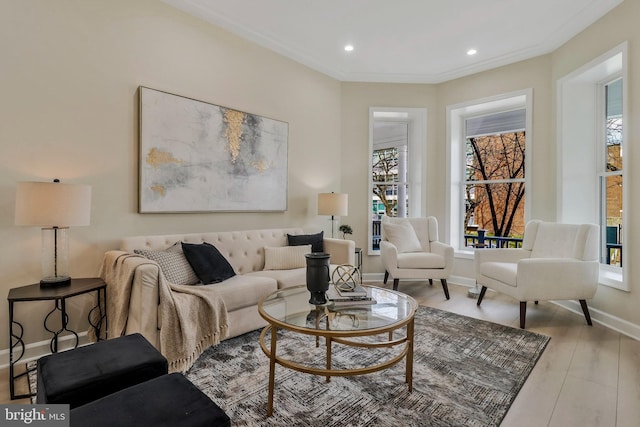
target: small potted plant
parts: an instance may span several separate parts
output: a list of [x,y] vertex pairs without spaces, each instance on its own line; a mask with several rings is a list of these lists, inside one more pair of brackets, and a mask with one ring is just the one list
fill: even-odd
[[339,231],[342,232],[343,239],[345,239],[347,234],[352,234],[352,229],[349,225],[345,224],[341,225],[340,224]]

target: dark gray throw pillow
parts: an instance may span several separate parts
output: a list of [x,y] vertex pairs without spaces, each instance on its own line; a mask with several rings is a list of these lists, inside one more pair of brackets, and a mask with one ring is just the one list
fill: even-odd
[[296,246],[312,244],[312,249],[311,247],[312,252],[324,252],[323,237],[323,231],[316,234],[298,235],[293,235],[287,234],[289,246]]
[[182,248],[185,256],[198,277],[204,284],[218,283],[236,275],[233,268],[222,254],[212,245],[208,243],[196,244],[191,244],[182,242]]

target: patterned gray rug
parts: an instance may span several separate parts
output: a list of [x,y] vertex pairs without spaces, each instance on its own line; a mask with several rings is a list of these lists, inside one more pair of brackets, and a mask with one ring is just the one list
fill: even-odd
[[[549,337],[426,307],[420,307],[415,314],[415,331],[413,392],[409,393],[404,378],[405,361],[389,369],[370,374],[350,377],[334,377],[327,384],[324,377],[305,374],[276,365],[273,417],[267,417],[268,360],[259,346],[259,330],[223,342],[219,345],[208,349],[188,372],[186,376],[231,416],[233,426],[498,426],[548,343]],[[297,361],[324,360],[324,345],[316,349],[314,339],[300,334],[285,332],[278,339],[278,354]],[[366,350],[333,344],[333,368],[368,364],[390,356],[387,350]]]

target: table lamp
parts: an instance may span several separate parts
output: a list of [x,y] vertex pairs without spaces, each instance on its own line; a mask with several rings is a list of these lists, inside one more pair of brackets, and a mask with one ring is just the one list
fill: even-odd
[[318,193],[318,215],[331,215],[331,220],[332,230],[331,236],[334,237],[334,226],[335,216],[346,216],[348,213],[348,194],[344,193],[336,193],[333,192],[329,193]]
[[85,226],[90,224],[91,198],[91,187],[87,185],[63,184],[57,178],[52,182],[18,182],[16,193],[15,224],[23,226],[42,226],[42,269],[43,277],[40,283],[41,287],[54,287],[69,284],[71,280],[69,274],[68,232],[69,226]]

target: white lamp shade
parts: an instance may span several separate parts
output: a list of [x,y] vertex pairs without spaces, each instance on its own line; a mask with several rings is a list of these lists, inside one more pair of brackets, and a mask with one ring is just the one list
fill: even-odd
[[91,187],[87,185],[64,184],[57,182],[18,182],[16,196],[15,225],[53,227],[85,226],[90,224],[91,198]]
[[318,196],[318,215],[344,216],[348,215],[348,194],[344,193],[320,193]]

